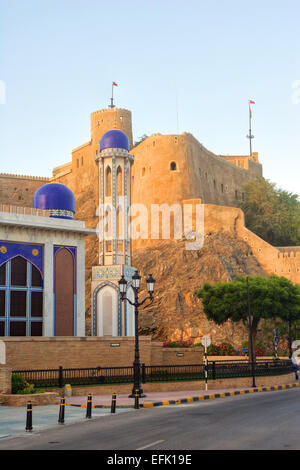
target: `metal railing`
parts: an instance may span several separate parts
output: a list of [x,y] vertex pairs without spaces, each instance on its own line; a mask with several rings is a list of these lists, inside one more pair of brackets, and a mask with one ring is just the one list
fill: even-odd
[[[79,369],[58,367],[58,369],[28,370],[15,370],[11,373],[22,375],[25,381],[34,385],[38,388],[62,387],[66,384],[77,386],[92,385],[132,383],[134,374],[133,366],[123,367],[98,367],[92,368],[81,368]],[[205,364],[183,365],[169,365],[147,366],[142,363],[140,372],[142,383],[153,382],[184,381],[205,380]],[[252,363],[245,360],[239,361],[209,361],[207,366],[208,380],[213,380],[229,378],[234,378],[251,377],[252,373]],[[287,374],[295,371],[290,360],[257,360],[254,364],[255,376],[269,376]]]

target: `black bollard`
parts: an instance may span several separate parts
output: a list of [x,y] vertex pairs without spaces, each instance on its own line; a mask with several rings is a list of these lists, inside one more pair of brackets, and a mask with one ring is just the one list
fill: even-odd
[[32,425],[32,402],[30,401],[28,401],[27,406],[26,427],[25,429],[26,431],[27,432],[31,432],[33,428]]
[[86,418],[90,419],[92,416],[92,395],[90,394],[89,393],[87,401],[87,405]]
[[112,396],[111,409],[111,413],[115,413],[116,409],[116,394],[113,394]]
[[61,398],[59,412],[59,416],[58,423],[60,424],[64,424],[65,410],[65,397]]
[[137,388],[135,391],[135,402],[134,409],[139,409],[139,391]]

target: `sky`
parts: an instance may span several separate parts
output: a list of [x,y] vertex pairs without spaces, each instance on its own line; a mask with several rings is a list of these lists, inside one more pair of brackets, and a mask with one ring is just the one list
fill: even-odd
[[113,0],[0,0],[0,172],[51,177],[53,168],[71,160],[72,149],[90,140],[90,113],[107,107],[110,101],[112,80],[119,84],[114,89],[115,105],[132,111],[134,140],[145,134],[172,134],[189,132],[208,149],[217,154],[249,154],[248,127],[248,101],[253,99],[252,112],[253,151],[258,151],[265,177],[283,189],[299,194],[300,126],[300,0],[254,0],[250,1],[240,0]]

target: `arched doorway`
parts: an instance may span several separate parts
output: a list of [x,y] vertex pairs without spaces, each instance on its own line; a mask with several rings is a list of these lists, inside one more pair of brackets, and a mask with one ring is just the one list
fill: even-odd
[[55,325],[55,336],[74,336],[74,278],[74,261],[73,254],[67,248],[63,247],[56,252],[55,259],[55,319],[54,317]]
[[94,328],[94,334],[97,336],[118,336],[120,327],[120,312],[121,306],[119,292],[117,287],[111,283],[108,283],[101,286],[100,285],[98,290],[94,292],[95,299],[94,306],[96,309],[95,316],[96,324]]

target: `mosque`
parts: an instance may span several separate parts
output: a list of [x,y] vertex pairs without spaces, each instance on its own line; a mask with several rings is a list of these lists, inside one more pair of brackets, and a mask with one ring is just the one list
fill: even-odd
[[[0,336],[85,336],[85,238],[95,234],[95,230],[86,228],[84,221],[74,220],[75,208],[75,196],[68,187],[60,183],[48,183],[43,185],[35,192],[31,209],[2,205],[0,215]],[[128,235],[128,209],[130,205],[130,172],[134,157],[129,154],[129,139],[121,130],[111,130],[104,134],[101,140],[98,155],[101,179],[107,168],[121,168],[123,178],[121,182],[114,179],[110,189],[103,185],[99,194],[99,204],[116,209],[111,216],[111,230],[107,239],[100,233],[99,266],[95,266],[92,271],[93,321],[93,335],[98,336],[134,336],[134,316],[133,307],[126,303],[122,308],[118,282],[122,275],[128,280],[127,296],[133,300],[133,291],[131,285],[131,278],[135,271],[131,266],[131,239]],[[117,227],[124,226],[126,236],[120,241]],[[120,185],[124,188],[124,196],[117,190]]]

